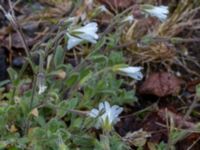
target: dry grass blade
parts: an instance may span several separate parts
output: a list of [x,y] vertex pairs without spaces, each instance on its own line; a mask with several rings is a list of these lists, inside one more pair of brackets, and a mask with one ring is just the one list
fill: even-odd
[[191,3],[191,1],[189,0],[182,0],[178,5],[176,9],[168,20],[162,24],[156,32],[158,33],[156,34],[161,36],[168,37],[173,37],[177,35],[181,32],[183,32],[184,29],[189,27],[193,25],[196,25],[192,27],[194,28],[199,27],[200,24],[199,23],[200,20],[198,19],[194,19],[195,15],[196,15],[200,8],[195,6],[195,3]]

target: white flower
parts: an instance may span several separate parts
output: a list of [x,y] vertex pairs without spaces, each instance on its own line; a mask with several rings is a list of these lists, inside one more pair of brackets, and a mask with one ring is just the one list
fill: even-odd
[[117,67],[117,71],[119,71],[123,74],[132,78],[136,80],[141,80],[143,77],[143,73],[142,75],[141,70],[144,68],[140,67],[136,67],[128,66],[130,67],[118,68]]
[[128,16],[121,21],[123,22],[127,22],[132,23],[134,20],[134,16],[132,15],[130,15]]
[[45,77],[44,73],[38,73],[37,78],[37,85],[39,90],[38,91],[39,96],[40,94],[44,93],[47,88],[47,86],[45,84]]
[[119,116],[119,115],[123,110],[123,108],[116,105],[114,105],[111,107],[109,103],[106,101],[101,103],[100,103],[98,107],[98,109],[93,109],[87,114],[91,117],[94,118],[98,118],[98,120],[96,124],[96,127],[97,129],[101,127],[104,129],[107,128],[107,129],[111,129],[113,127],[111,126],[115,124],[120,120],[118,116]]
[[98,29],[97,24],[98,23],[92,22],[84,26],[77,29],[72,30],[72,31],[70,32],[75,34],[75,36],[73,36],[68,33],[67,32],[68,39],[69,37],[68,44],[67,48],[70,49],[81,43],[83,41],[87,41],[92,43],[96,43],[96,40],[99,38],[96,32],[97,32]]
[[162,6],[156,6],[145,8],[144,11],[151,16],[156,17],[161,21],[162,21],[162,22],[166,20],[169,12],[168,7],[166,6],[160,5]]

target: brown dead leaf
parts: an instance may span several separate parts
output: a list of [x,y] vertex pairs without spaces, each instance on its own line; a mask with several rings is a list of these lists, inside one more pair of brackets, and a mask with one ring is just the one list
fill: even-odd
[[36,108],[34,108],[31,112],[32,115],[36,117],[40,116],[39,115],[38,109]]
[[125,137],[123,137],[123,140],[132,146],[141,147],[145,145],[147,140],[147,138],[151,137],[151,134],[145,131],[142,130],[144,129],[141,129],[132,133],[128,132],[130,133],[127,133]]
[[167,72],[162,72],[160,73],[153,73],[147,78],[139,89],[139,92],[142,94],[148,94],[155,95],[159,97],[162,97],[170,95],[174,95],[178,94],[181,89],[181,85],[183,82],[178,78],[172,74]]
[[195,124],[194,123],[189,121],[183,118],[185,117],[181,115],[173,112],[169,110],[167,108],[165,109],[159,109],[157,113],[160,118],[165,122],[167,122],[167,119],[170,119],[171,121],[171,118],[177,127],[190,128],[194,128],[195,126]]
[[64,79],[66,76],[66,72],[62,70],[59,70],[56,75],[56,78],[59,79]]
[[13,133],[19,130],[14,126],[16,125],[11,125],[10,129],[8,130],[12,133]]
[[57,71],[52,74],[53,80],[61,80],[65,79],[66,75],[66,72],[62,70],[59,70]]

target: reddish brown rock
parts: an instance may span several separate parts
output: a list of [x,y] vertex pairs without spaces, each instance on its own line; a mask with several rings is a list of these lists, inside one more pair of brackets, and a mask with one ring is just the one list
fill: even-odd
[[178,94],[181,88],[182,80],[181,80],[172,74],[167,72],[162,72],[158,73],[152,73],[144,82],[139,89],[139,92],[142,94],[149,94],[154,95],[160,97],[162,97],[170,95],[174,95]]

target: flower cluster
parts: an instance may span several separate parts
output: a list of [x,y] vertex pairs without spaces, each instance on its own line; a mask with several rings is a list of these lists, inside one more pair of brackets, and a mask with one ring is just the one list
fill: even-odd
[[98,28],[98,27],[97,23],[93,22],[91,22],[84,26],[76,29],[70,30],[70,34],[68,31],[67,35],[68,37],[68,41],[67,48],[68,50],[76,46],[82,42],[85,41],[87,41],[91,43],[96,43],[96,40],[99,38],[96,32],[97,32]]
[[107,131],[110,131],[112,129],[112,125],[116,124],[119,120],[120,120],[118,116],[119,116],[119,115],[123,110],[123,108],[116,105],[114,105],[111,107],[109,103],[106,101],[101,103],[100,103],[98,107],[98,109],[92,109],[88,114],[89,116],[93,118],[97,118],[98,119],[96,124],[95,126],[98,130],[101,126],[102,128],[103,129]]

